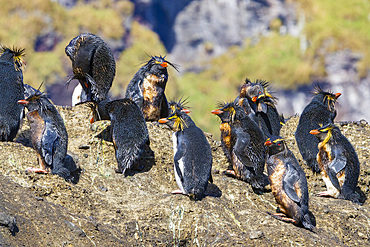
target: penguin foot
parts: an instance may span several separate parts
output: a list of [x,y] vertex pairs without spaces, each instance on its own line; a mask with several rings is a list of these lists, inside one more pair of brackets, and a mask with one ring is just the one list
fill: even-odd
[[227,176],[236,177],[236,174],[234,170],[227,170],[223,172],[225,173],[224,174]]
[[26,167],[26,171],[30,172],[41,173],[46,174],[50,173],[48,171],[41,168],[28,167],[27,169]]
[[181,189],[178,189],[171,192],[173,194],[183,194],[183,193]]
[[324,192],[320,192],[316,194],[316,196],[323,197],[332,197],[334,196],[327,191],[322,191]]
[[277,219],[281,220],[285,222],[296,224],[297,224],[299,223],[295,220],[286,216],[285,214],[281,213],[267,213],[269,214],[273,217]]

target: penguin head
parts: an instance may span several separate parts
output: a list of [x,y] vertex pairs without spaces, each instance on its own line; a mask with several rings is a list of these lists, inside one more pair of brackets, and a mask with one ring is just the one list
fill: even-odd
[[169,115],[170,115],[176,112],[176,110],[179,110],[185,113],[190,113],[189,107],[185,105],[187,104],[187,98],[185,99],[180,98],[178,101],[171,101],[167,104],[169,104]]
[[20,104],[24,106],[28,109],[29,112],[37,110],[42,110],[42,98],[46,97],[44,94],[37,90],[37,91],[30,95],[26,99],[22,100],[18,100],[18,104]]
[[268,138],[264,144],[267,148],[267,152],[271,155],[277,154],[278,153],[287,151],[288,149],[285,141],[282,137],[278,136],[270,136],[272,137]]
[[150,73],[155,74],[167,73],[167,69],[168,65],[172,66],[175,70],[179,72],[178,67],[178,65],[173,64],[165,59],[166,56],[162,57],[163,56],[152,56],[150,60],[148,61],[144,67],[146,67],[149,71]]
[[314,129],[309,132],[311,134],[316,136],[319,140],[319,141],[324,143],[325,144],[329,141],[332,136],[333,131],[336,127],[337,128],[333,123],[330,123],[317,129]]
[[322,90],[320,86],[318,85],[316,86],[315,87],[315,91],[314,93],[316,98],[321,101],[327,106],[328,110],[333,111],[335,110],[335,105],[337,101],[337,100],[341,95],[341,93],[333,93],[329,91],[326,91]]
[[2,46],[1,44],[0,49],[1,58],[10,62],[14,63],[14,66],[17,71],[19,71],[25,69],[26,65],[26,63],[24,59],[23,58],[25,55],[24,51],[26,50],[24,49],[15,47],[11,48],[4,46]]
[[71,40],[69,44],[65,47],[65,52],[69,58],[73,61],[76,54],[80,46],[87,38],[88,37],[92,35],[95,36],[95,35],[88,33],[84,33],[82,34],[77,36]]
[[159,123],[164,124],[165,124],[170,127],[173,131],[177,132],[178,131],[182,131],[187,128],[194,124],[189,116],[184,112],[178,109],[175,112],[166,118],[162,118],[158,120]]
[[212,113],[220,117],[222,123],[232,123],[236,120],[240,119],[241,117],[246,116],[246,114],[242,107],[237,103],[233,102],[225,103],[220,102],[218,106],[219,108],[212,111],[211,113]]
[[245,83],[241,86],[240,93],[240,97],[243,98],[247,98],[250,100],[255,97],[258,97],[258,95],[263,94],[264,90],[264,88],[262,84],[258,83],[256,83],[260,81],[253,82],[249,80],[251,79],[246,78]]

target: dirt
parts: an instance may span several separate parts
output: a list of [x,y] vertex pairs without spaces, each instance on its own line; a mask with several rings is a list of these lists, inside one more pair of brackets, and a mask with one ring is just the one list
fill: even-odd
[[[171,132],[167,127],[154,123],[147,123],[150,136],[150,147],[154,154],[154,158],[147,154],[145,161],[145,168],[126,177],[113,171],[117,167],[113,145],[108,136],[109,121],[101,121],[90,125],[89,120],[89,111],[86,106],[80,105],[72,108],[58,107],[67,127],[69,138],[68,150],[81,170],[78,182],[72,185],[55,175],[36,174],[24,172],[28,166],[38,166],[36,153],[30,145],[28,124],[25,120],[16,141],[0,143],[0,213],[4,213],[16,219],[16,229],[11,230],[6,225],[0,226],[0,246],[289,246],[370,246],[370,205],[367,199],[362,206],[345,200],[318,197],[314,195],[326,188],[320,176],[314,175],[303,162],[294,139],[294,133],[299,117],[292,117],[282,129],[282,133],[306,173],[308,181],[310,200],[310,209],[316,218],[317,226],[313,232],[273,218],[266,212],[275,212],[277,205],[270,191],[258,196],[253,192],[249,184],[222,174],[229,167],[219,142],[214,140],[211,135],[207,134],[213,153],[213,164],[212,173],[214,182],[207,191],[207,196],[200,201],[195,202],[182,195],[171,195],[171,191],[177,188],[173,168],[173,156]],[[368,123],[357,123],[341,124],[342,133],[350,140],[357,152],[361,165],[359,188],[365,197],[369,197],[370,189],[369,147],[370,129]]]

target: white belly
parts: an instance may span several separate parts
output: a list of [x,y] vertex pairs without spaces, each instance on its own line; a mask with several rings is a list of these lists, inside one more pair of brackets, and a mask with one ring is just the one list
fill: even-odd
[[[187,194],[186,193],[183,187],[180,177],[177,172],[175,165],[174,164],[174,169],[175,177],[177,184],[180,190],[185,194]],[[177,151],[177,138],[176,133],[175,131],[172,135],[173,142],[173,146],[174,154],[175,155]],[[183,176],[184,172],[184,167],[183,158],[182,158],[177,162],[179,163],[179,167],[182,174]]]

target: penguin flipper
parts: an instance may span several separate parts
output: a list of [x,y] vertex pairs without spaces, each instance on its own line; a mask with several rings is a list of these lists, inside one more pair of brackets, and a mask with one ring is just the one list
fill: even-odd
[[340,190],[340,185],[337,176],[337,174],[345,168],[347,161],[347,159],[344,154],[340,150],[336,149],[334,150],[332,150],[332,155],[333,154],[335,158],[332,160],[328,166],[328,173],[330,180],[335,188],[339,190]]
[[261,158],[263,155],[262,153],[263,151],[252,144],[254,143],[251,142],[251,138],[249,134],[243,131],[236,130],[237,137],[238,137],[234,147],[234,152],[237,157],[245,166],[254,168],[256,165],[260,163]]
[[283,187],[285,192],[291,200],[292,200],[297,203],[301,202],[300,201],[300,199],[295,190],[295,186],[294,186],[299,180],[299,173],[297,169],[293,166],[291,164],[287,163],[286,166],[286,173],[283,179]]
[[234,152],[237,157],[244,165],[249,167],[253,167],[253,163],[251,162],[250,161],[249,156],[250,158],[249,151],[250,151],[249,148],[251,144],[250,136],[246,133],[245,132],[236,130],[237,134],[237,140],[234,147]]
[[46,124],[45,127],[43,135],[41,140],[41,144],[42,156],[43,156],[46,163],[50,166],[52,165],[53,161],[54,152],[56,148],[56,145],[59,139],[59,136],[56,130],[50,124]]

